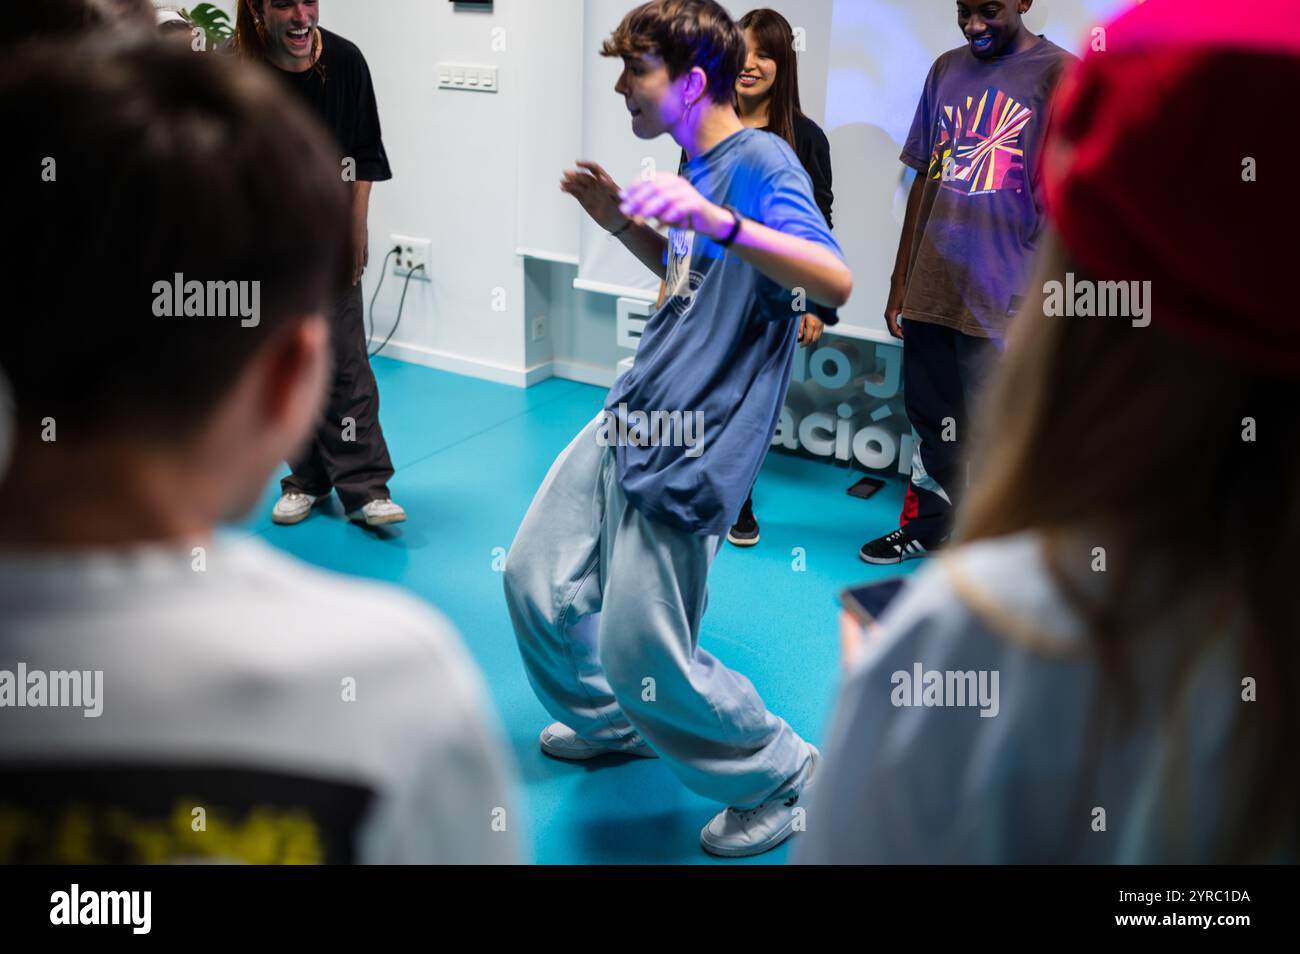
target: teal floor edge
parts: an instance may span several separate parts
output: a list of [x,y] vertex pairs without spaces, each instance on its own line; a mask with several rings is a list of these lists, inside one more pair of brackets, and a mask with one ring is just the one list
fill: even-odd
[[[347,522],[336,497],[296,527],[278,527],[269,520],[280,477],[268,485],[262,504],[235,532],[255,533],[280,549],[321,567],[396,584],[436,606],[453,621],[485,676],[518,765],[529,841],[528,859],[545,864],[784,863],[789,845],[754,859],[718,862],[699,848],[699,831],[722,806],[689,792],[659,760],[606,760],[598,765],[562,763],[540,754],[536,735],[550,719],[531,692],[520,663],[502,594],[500,560],[553,459],[601,407],[606,390],[561,379],[549,380],[524,390],[381,358],[373,361],[382,396],[381,419],[397,472],[389,487],[410,518],[392,529],[372,530]],[[914,570],[916,562],[899,567],[869,567],[856,557],[862,542],[896,526],[906,482],[897,476],[868,501],[848,496],[845,490],[863,474],[832,464],[774,452],[766,458],[753,498],[762,540],[745,551],[726,545],[714,563],[701,641],[709,651],[750,678],[768,706],[813,744],[822,744],[839,682],[837,592],[850,585]]]

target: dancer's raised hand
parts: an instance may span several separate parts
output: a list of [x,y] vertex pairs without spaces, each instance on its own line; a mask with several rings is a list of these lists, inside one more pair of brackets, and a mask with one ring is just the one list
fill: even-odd
[[619,209],[619,186],[598,163],[579,160],[576,165],[580,168],[564,171],[560,186],[561,190],[575,197],[590,217],[606,231],[615,231],[627,222],[627,218]]

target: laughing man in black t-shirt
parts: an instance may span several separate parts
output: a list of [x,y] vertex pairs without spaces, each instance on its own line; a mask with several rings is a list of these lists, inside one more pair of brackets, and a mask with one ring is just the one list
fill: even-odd
[[373,526],[403,521],[407,515],[390,497],[387,483],[394,471],[379,421],[379,394],[367,354],[360,279],[368,261],[368,208],[372,183],[392,178],[382,139],[374,90],[366,60],[354,43],[319,27],[318,0],[240,0],[233,50],[244,59],[263,61],[327,128],[339,149],[341,174],[352,183],[352,218],[355,260],[351,286],[336,302],[333,318],[335,377],[323,420],[314,439],[291,464],[292,473],[281,481],[283,494],[273,510],[273,521],[282,525],[302,522],[317,501],[336,489],[348,515]]

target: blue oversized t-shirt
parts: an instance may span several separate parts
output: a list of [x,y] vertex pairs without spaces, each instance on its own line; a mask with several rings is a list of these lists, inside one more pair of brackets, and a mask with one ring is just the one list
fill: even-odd
[[[612,386],[606,401],[607,440],[614,444],[620,484],[631,505],[649,519],[695,534],[722,534],[732,525],[750,489],[773,436],[788,388],[800,317],[812,304],[801,291],[784,289],[735,254],[702,235],[672,229],[669,238],[666,303],[647,321],[633,367]],[[700,193],[716,204],[733,206],[746,217],[786,234],[816,242],[844,258],[813,197],[810,179],[787,142],[768,132],[745,128],[689,162],[683,173]]]

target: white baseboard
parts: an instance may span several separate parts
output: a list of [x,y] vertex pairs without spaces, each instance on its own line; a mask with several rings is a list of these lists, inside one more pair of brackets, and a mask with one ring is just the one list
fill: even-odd
[[381,356],[435,369],[522,388],[530,387],[553,376],[606,388],[612,385],[617,375],[617,370],[575,361],[548,361],[523,369],[470,359],[439,350],[392,341],[382,350]]
[[586,384],[608,388],[613,384],[617,376],[617,370],[579,362],[556,360],[551,363],[552,375]]
[[525,388],[530,387],[554,376],[553,362],[548,361],[529,367],[525,373]]
[[522,388],[549,377],[549,373],[538,374],[545,364],[529,370],[476,360],[434,349],[392,341],[381,351],[381,356],[388,357],[427,367]]

